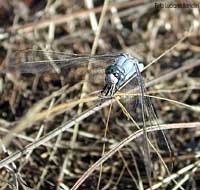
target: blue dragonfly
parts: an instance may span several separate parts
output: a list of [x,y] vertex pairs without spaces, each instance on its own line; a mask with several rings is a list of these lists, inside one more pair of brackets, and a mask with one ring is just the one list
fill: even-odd
[[[136,87],[139,92],[137,97],[132,97],[126,98],[125,103],[128,112],[133,119],[137,115],[135,109],[139,110],[140,117],[137,117],[137,122],[142,123],[143,132],[144,132],[142,145],[144,161],[146,168],[147,176],[151,177],[152,170],[151,157],[151,152],[155,152],[156,147],[159,150],[157,143],[159,140],[159,144],[166,144],[163,146],[159,146],[161,150],[170,154],[171,151],[166,137],[163,131],[157,136],[151,134],[147,134],[146,127],[153,125],[159,125],[151,100],[146,94],[145,85],[141,73],[144,68],[144,64],[137,59],[125,53],[112,54],[94,55],[90,55],[68,54],[60,52],[49,52],[37,50],[27,50],[25,51],[19,51],[5,68],[0,71],[0,73],[14,72],[25,73],[30,73],[38,75],[45,72],[60,73],[67,71],[67,75],[71,72],[75,75],[68,75],[80,79],[79,76],[84,76],[86,72],[89,72],[89,81],[96,85],[92,85],[99,88],[99,97],[100,103],[105,98],[113,98],[118,92],[124,88],[126,90],[132,90]],[[138,99],[139,105],[140,106],[134,107],[134,99]],[[91,68],[88,68],[88,64],[90,64]],[[73,72],[74,69],[77,72]],[[156,151],[157,155],[159,151]]]

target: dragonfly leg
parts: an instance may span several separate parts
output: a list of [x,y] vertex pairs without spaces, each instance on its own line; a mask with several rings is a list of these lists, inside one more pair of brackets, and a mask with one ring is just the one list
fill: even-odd
[[111,86],[107,84],[106,84],[101,92],[103,95],[108,96],[109,95],[112,88],[112,86]]

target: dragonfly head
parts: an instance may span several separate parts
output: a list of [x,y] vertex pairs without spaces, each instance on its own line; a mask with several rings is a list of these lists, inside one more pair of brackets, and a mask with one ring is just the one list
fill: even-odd
[[111,84],[109,85],[113,84],[117,84],[118,80],[118,78],[113,74],[107,74],[105,78],[106,83]]
[[118,84],[121,79],[125,77],[124,76],[122,69],[120,69],[117,65],[113,64],[109,65],[105,70],[105,83],[106,83],[102,92],[104,94],[107,96],[108,95],[113,95],[116,91],[118,88]]
[[114,65],[111,65],[107,67],[105,71],[106,76],[105,79],[106,83],[111,85],[112,84],[117,84],[120,79],[123,78],[123,73],[118,66]]

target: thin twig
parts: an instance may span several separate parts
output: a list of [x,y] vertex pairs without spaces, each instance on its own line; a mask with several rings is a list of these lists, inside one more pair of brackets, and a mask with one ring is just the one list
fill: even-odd
[[[105,156],[102,157],[89,168],[78,180],[71,189],[72,190],[77,190],[80,186],[99,166],[113,155],[119,150],[129,143],[135,139],[139,137],[143,134],[143,129],[139,129],[141,130],[137,130],[137,131],[126,138],[118,144],[108,152],[103,155]],[[177,129],[190,128],[200,128],[200,122],[195,122],[193,123],[183,123],[169,124],[165,124],[158,126],[153,126],[149,127],[146,129],[148,133],[151,132],[161,130]]]
[[[22,26],[13,26],[6,29],[4,30],[7,32],[13,32],[24,33],[31,32],[36,29],[41,29],[47,27],[49,27],[50,24],[53,23],[56,25],[62,24],[72,20],[73,19],[80,18],[84,16],[88,16],[91,13],[98,13],[102,11],[103,7],[104,6],[101,6],[87,10],[80,10],[71,14],[56,16],[54,18],[42,20],[37,22],[31,23],[26,24]],[[144,0],[134,0],[136,1],[131,1],[119,3],[111,3],[108,5],[108,9],[110,9],[113,7],[120,8],[124,8],[132,6],[136,6],[141,5],[145,3],[148,3],[148,1]]]
[[[75,124],[79,122],[100,110],[105,107],[109,105],[110,105],[111,101],[110,99],[102,104],[96,107],[96,106],[90,109],[74,119],[73,119],[67,123],[50,132],[50,133],[40,139],[35,143],[27,145],[23,150],[24,151],[18,151],[16,152],[12,155],[13,157],[9,159],[9,157],[4,160],[3,159],[0,163],[0,168],[9,163],[20,157],[33,148],[37,147],[48,141],[56,136],[60,133],[71,127]],[[150,86],[152,85],[162,81],[162,83],[165,79],[166,81],[170,79],[177,74],[177,72],[173,72],[173,74],[170,74],[170,77],[165,77],[165,75],[160,78],[160,80],[157,80],[151,81],[150,85],[148,82],[146,86]],[[184,67],[184,69],[180,69],[179,72],[183,72],[186,70],[200,65],[200,60],[196,60],[196,64],[191,65],[193,66]],[[9,137],[11,138],[5,137],[3,140],[4,144],[7,145],[10,141],[12,136]],[[41,120],[44,117],[40,117]],[[9,160],[7,161],[6,159],[7,159]],[[5,142],[6,140],[6,144]]]

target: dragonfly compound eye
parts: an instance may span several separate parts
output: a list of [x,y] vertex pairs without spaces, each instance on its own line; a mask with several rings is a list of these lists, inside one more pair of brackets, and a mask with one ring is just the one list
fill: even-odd
[[116,72],[116,66],[114,65],[109,65],[105,70],[105,74],[111,74],[115,72]]

